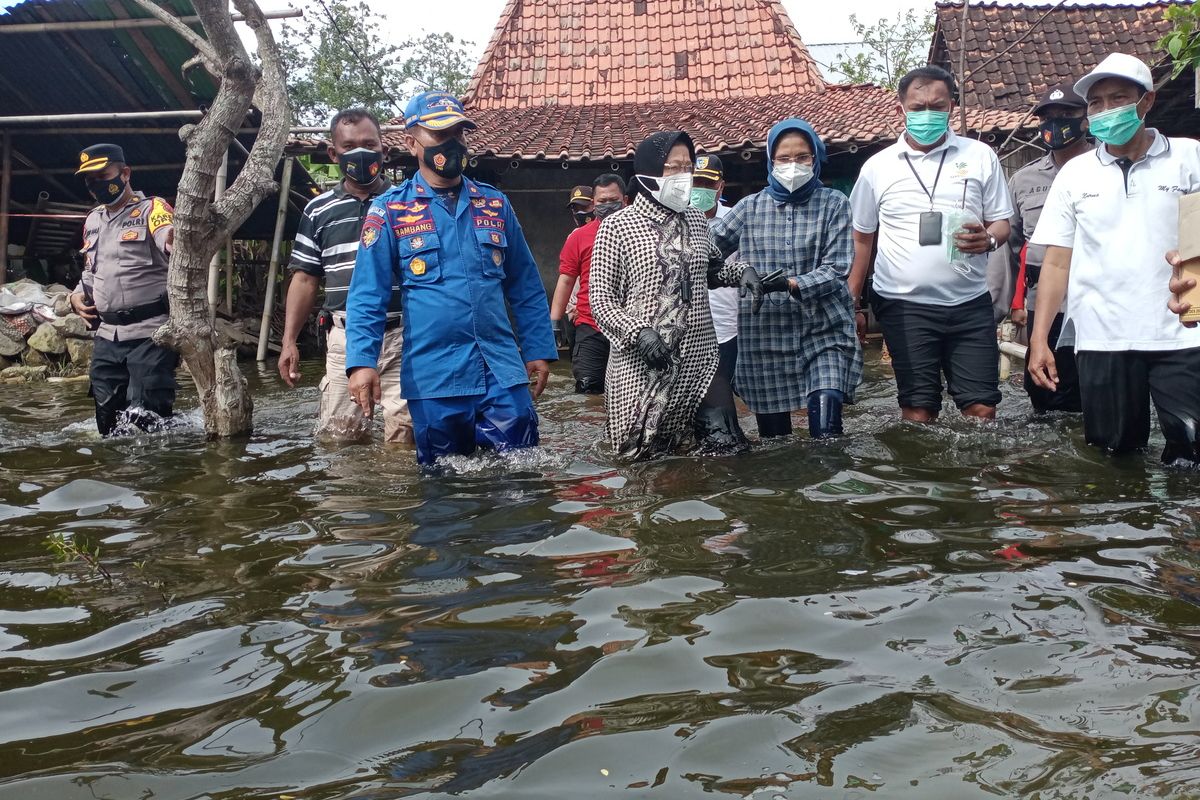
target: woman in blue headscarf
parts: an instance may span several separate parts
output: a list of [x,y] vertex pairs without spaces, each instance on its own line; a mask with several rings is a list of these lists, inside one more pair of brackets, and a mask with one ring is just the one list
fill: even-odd
[[[826,147],[808,122],[794,117],[774,125],[767,138],[768,187],[741,200],[729,214],[710,223],[717,247],[726,255],[736,252],[762,275],[782,268],[788,294],[768,297],[759,314],[751,315],[744,300],[739,310],[739,352],[734,385],[756,417],[761,437],[780,436],[792,433],[791,412],[807,407],[810,433],[816,439],[842,434],[842,404],[852,401],[862,373],[862,354],[856,334],[853,303],[846,284],[853,256],[850,203],[843,194],[823,186],[819,179]],[[777,287],[764,285],[766,292]]]

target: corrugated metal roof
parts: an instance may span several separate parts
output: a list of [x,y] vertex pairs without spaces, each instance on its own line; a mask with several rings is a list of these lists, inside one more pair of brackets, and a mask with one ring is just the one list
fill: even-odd
[[[196,54],[190,44],[164,26],[119,29],[0,33],[0,116],[189,110],[206,108],[216,95],[216,86],[207,72],[198,65],[184,73],[183,65]],[[186,150],[174,131],[181,127],[178,118],[127,123],[89,123],[73,127],[59,123],[10,127],[15,151],[51,176],[14,175],[13,198],[17,203],[34,204],[39,191],[48,191],[55,202],[86,202],[88,198],[81,182],[71,174],[81,149],[101,141],[121,145],[134,172],[132,183],[137,190],[174,199],[182,168],[151,169],[160,165],[183,165]],[[0,14],[0,27],[16,24],[147,18],[145,11],[129,0],[27,0]],[[242,230],[269,235],[273,227],[273,209],[267,212],[260,208]],[[182,17],[196,15],[190,0],[158,0],[160,5]],[[231,152],[230,181],[241,167],[236,148]],[[15,224],[12,241],[21,243],[22,226]],[[15,171],[29,170],[20,158],[14,160]],[[97,128],[122,129],[120,133],[88,132]],[[172,129],[166,133],[146,133],[145,128]],[[71,132],[49,134],[36,132],[48,128]],[[248,149],[254,137],[241,136]],[[305,174],[301,169],[296,178],[303,182]],[[192,27],[204,35],[198,23]]]

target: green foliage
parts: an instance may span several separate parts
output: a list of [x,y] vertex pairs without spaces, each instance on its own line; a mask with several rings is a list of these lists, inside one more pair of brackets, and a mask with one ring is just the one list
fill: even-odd
[[851,83],[871,83],[893,89],[904,74],[914,68],[926,64],[935,22],[933,10],[919,13],[912,9],[898,13],[894,21],[882,17],[873,26],[862,22],[852,13],[849,20],[865,50],[851,55],[839,55],[834,59],[833,68],[844,74]]
[[365,0],[310,0],[305,6],[302,22],[284,24],[279,40],[288,79],[288,91],[298,123],[309,125],[326,125],[337,111],[354,106],[366,107],[384,121],[402,114],[405,102],[413,94],[427,88],[445,89],[459,96],[465,91],[473,65],[468,54],[473,45],[446,33],[430,33],[392,45],[384,28],[386,17],[373,11]]
[[1174,5],[1167,8],[1165,18],[1172,26],[1172,30],[1158,41],[1157,47],[1169,55],[1173,63],[1172,78],[1176,78],[1190,67],[1195,68],[1200,67],[1200,7],[1190,5]]
[[110,587],[114,584],[113,577],[101,562],[99,545],[93,545],[84,539],[56,532],[46,537],[43,544],[51,553],[57,562],[65,564],[79,563],[85,566],[91,578],[101,577]]

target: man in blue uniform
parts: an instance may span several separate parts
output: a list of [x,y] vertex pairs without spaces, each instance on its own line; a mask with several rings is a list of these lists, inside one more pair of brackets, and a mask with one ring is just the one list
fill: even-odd
[[[471,454],[478,446],[499,451],[538,445],[538,419],[532,403],[543,391],[549,375],[548,363],[557,357],[544,287],[520,226],[507,198],[493,187],[462,177],[468,158],[465,132],[476,127],[455,97],[443,92],[424,92],[407,105],[405,145],[418,161],[418,174],[375,199],[365,219],[347,302],[347,370],[350,394],[369,416],[381,394],[376,368],[393,280],[401,287],[404,329],[401,375],[402,394],[409,403],[419,462],[426,466],[445,454]],[[509,308],[518,330],[509,322]]]

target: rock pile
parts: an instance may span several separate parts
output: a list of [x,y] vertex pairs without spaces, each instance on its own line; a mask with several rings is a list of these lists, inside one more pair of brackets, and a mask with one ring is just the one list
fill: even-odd
[[87,373],[93,350],[93,334],[82,319],[71,310],[68,288],[59,284],[44,286],[27,278],[4,285],[0,290],[0,380],[43,380],[52,373]]

